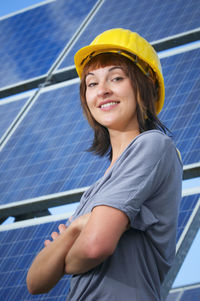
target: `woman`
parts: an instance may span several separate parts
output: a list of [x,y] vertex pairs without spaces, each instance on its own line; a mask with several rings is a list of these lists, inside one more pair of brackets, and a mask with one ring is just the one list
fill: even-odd
[[89,45],[79,50],[75,57],[75,64],[81,80],[80,93],[83,110],[90,124],[94,130],[94,139],[90,150],[101,156],[110,155],[110,165],[104,176],[89,188],[83,196],[77,209],[68,226],[60,225],[59,232],[52,233],[53,242],[45,241],[45,247],[38,255],[34,261],[27,275],[27,285],[31,293],[43,293],[49,291],[65,273],[73,275],[67,300],[97,300],[156,301],[160,300],[160,288],[165,276],[173,261],[175,253],[178,208],[181,197],[182,167],[181,161],[172,140],[166,135],[166,128],[159,120],[157,115],[162,108],[164,100],[164,83],[159,59],[156,53],[149,43],[137,34],[125,29],[112,29],[101,34]]

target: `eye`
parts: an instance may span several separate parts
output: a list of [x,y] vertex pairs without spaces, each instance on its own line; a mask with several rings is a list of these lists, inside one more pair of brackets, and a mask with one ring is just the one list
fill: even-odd
[[89,82],[87,85],[87,87],[93,87],[97,85],[97,82]]
[[123,80],[123,77],[121,76],[117,76],[113,78],[112,81],[116,82],[119,81]]

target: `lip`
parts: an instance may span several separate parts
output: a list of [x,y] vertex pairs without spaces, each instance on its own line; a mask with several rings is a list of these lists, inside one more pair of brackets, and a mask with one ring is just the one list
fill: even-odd
[[[98,107],[99,108],[102,110],[105,110],[106,111],[111,109],[112,108],[116,107],[120,102],[119,101],[108,99],[110,100],[106,100],[101,102],[100,103]],[[109,106],[102,108],[102,105],[108,104],[109,103],[116,103]]]

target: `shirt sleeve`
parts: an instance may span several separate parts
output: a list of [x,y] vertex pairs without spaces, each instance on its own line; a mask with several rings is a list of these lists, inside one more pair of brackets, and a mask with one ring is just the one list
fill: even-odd
[[[131,227],[136,227],[143,230],[158,221],[152,209],[148,204],[149,200],[154,198],[154,196],[159,194],[160,188],[169,174],[170,167],[173,163],[172,161],[176,155],[176,149],[171,139],[164,134],[157,131],[149,131],[138,136],[128,147],[115,164],[96,195],[92,205],[92,208],[99,205],[107,205],[118,209],[124,212],[129,218]],[[137,216],[140,211],[140,220],[138,220]]]

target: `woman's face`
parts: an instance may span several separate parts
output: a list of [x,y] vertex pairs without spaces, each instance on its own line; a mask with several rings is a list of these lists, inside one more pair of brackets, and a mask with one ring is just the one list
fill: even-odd
[[96,121],[110,130],[117,130],[121,131],[134,130],[139,128],[137,117],[136,108],[136,100],[134,92],[129,78],[125,72],[122,67],[116,65],[112,65],[89,71],[87,75],[85,80],[86,84],[86,101],[89,109],[93,117]]

